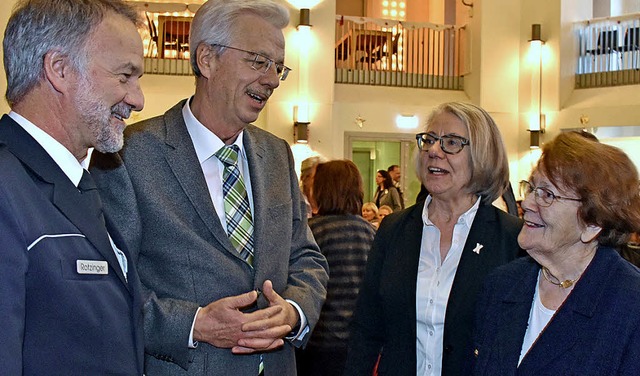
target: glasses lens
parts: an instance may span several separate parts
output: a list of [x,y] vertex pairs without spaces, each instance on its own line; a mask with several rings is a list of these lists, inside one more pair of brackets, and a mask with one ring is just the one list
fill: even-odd
[[271,66],[272,61],[258,54],[255,54],[254,57],[252,67],[259,72],[264,73],[262,74],[266,73]]
[[527,181],[522,180],[520,183],[519,190],[520,188],[520,195],[524,198],[525,198],[532,192],[532,188],[531,184]]
[[463,147],[463,142],[460,138],[446,135],[441,137],[443,150],[444,151],[448,153],[457,153],[461,151]]
[[419,149],[423,151],[428,151],[431,146],[437,141],[434,137],[428,134],[422,133],[416,135],[417,143]]
[[282,81],[286,80],[287,77],[291,69],[281,64],[278,64],[276,63],[277,70],[279,79]]
[[553,192],[545,188],[536,188],[536,197],[540,199],[538,203],[539,205],[548,206],[552,204],[555,198],[555,196]]

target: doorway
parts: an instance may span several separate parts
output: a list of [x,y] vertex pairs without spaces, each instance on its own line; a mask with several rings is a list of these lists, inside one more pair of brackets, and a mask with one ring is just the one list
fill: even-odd
[[345,157],[352,160],[358,168],[363,178],[364,192],[364,202],[373,201],[373,196],[377,187],[375,180],[377,170],[387,170],[390,165],[400,165],[401,173],[400,186],[403,193],[405,207],[413,205],[420,190],[420,182],[415,174],[414,163],[414,157],[417,148],[415,140],[411,134],[365,133],[354,133],[346,132],[345,137]]

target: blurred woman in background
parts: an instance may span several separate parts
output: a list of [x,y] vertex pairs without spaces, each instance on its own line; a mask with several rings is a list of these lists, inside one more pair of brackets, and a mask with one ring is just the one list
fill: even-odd
[[392,213],[393,212],[392,208],[387,205],[383,205],[378,209],[378,213],[379,221],[381,222],[383,218]]
[[383,204],[391,207],[393,211],[402,210],[402,204],[400,196],[391,176],[386,170],[377,170],[376,183],[378,187],[374,195],[373,201],[379,209]]
[[380,220],[378,216],[378,207],[374,203],[370,202],[365,202],[362,207],[362,217],[366,220],[376,229],[378,228]]
[[322,376],[343,375],[349,335],[348,327],[351,320],[368,255],[376,230],[360,215],[363,199],[363,185],[361,176],[355,164],[347,159],[317,164],[312,190],[314,201],[317,205],[317,214],[309,220],[309,225],[319,247],[329,264],[330,276],[327,288],[327,297],[322,309],[319,320],[310,338],[305,350],[298,351],[298,375]]

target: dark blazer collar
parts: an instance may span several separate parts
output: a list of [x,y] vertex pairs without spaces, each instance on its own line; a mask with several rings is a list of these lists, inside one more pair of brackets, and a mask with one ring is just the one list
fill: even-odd
[[0,139],[6,143],[9,149],[31,173],[34,178],[41,180],[44,184],[43,194],[47,195],[49,200],[77,227],[96,248],[112,267],[125,285],[126,281],[107,236],[99,228],[88,221],[84,209],[77,204],[80,193],[77,188],[69,179],[62,170],[35,139],[12,119],[5,114],[0,121]]
[[[571,349],[575,346],[582,333],[586,333],[585,327],[594,316],[594,313],[603,297],[607,284],[602,281],[614,280],[616,270],[612,265],[621,257],[611,248],[601,247],[596,252],[594,258],[581,277],[570,294],[535,343],[523,360],[519,368],[524,374],[542,374],[547,364]],[[532,293],[529,302],[529,308],[533,297]],[[531,285],[530,277],[528,281],[522,281]],[[514,296],[518,293],[514,289]],[[524,318],[528,319],[528,312]],[[537,275],[538,266],[535,270]]]

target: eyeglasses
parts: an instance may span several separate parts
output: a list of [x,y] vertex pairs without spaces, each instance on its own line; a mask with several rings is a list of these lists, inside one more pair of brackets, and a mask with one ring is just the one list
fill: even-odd
[[439,140],[442,151],[448,154],[456,154],[462,151],[465,146],[469,145],[469,140],[461,136],[449,134],[439,137],[432,133],[418,133],[416,137],[418,148],[422,151],[428,151]]
[[251,67],[255,70],[265,75],[273,65],[275,65],[278,78],[282,81],[286,80],[287,77],[291,69],[283,64],[278,63],[268,57],[261,54],[255,52],[233,47],[219,44],[211,44],[214,46],[231,49],[247,53],[253,55],[252,58],[248,59],[251,63]]
[[581,202],[583,199],[572,198],[559,196],[555,194],[550,190],[546,188],[542,187],[534,187],[529,181],[522,180],[520,183],[520,193],[523,198],[526,198],[530,193],[534,192],[535,201],[538,206],[543,207],[547,207],[551,205],[555,200],[568,200],[572,201]]

